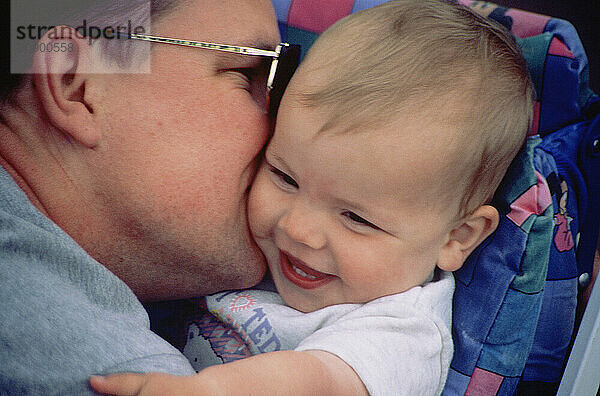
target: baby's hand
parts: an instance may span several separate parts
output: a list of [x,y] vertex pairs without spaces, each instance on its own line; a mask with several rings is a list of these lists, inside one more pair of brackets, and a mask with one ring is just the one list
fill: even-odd
[[199,394],[216,395],[221,394],[210,380],[198,382],[196,376],[178,376],[160,373],[137,374],[131,373],[125,373],[123,374],[115,374],[107,376],[92,376],[90,379],[90,385],[95,391],[103,394],[116,395],[145,395],[149,396],[154,395],[179,395],[183,394],[188,395]]

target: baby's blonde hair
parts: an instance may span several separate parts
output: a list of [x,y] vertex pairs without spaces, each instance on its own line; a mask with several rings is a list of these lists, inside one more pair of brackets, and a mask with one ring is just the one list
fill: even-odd
[[[504,27],[476,14],[466,7],[439,0],[397,0],[346,17],[325,32],[316,42],[307,55],[305,62],[310,67],[318,68],[323,78],[301,89],[302,104],[309,107],[326,106],[330,113],[322,132],[342,123],[352,125],[344,130],[365,130],[391,124],[397,116],[428,117],[447,124],[461,143],[452,145],[455,152],[446,155],[453,170],[443,181],[446,198],[458,199],[459,216],[464,216],[490,201],[509,165],[524,143],[532,119],[533,87],[518,45]],[[461,186],[459,192],[451,186]]]

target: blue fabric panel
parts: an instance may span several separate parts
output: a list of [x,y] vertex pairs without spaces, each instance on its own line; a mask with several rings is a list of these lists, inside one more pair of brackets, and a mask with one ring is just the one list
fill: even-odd
[[293,0],[272,0],[272,3],[276,13],[277,19],[280,23],[286,24],[288,20],[288,14],[290,7],[291,4]]
[[[538,318],[541,306],[541,293],[528,295],[515,290],[509,289],[495,322],[487,338],[477,366],[483,369],[505,376],[511,376],[516,377],[520,376],[529,352],[536,326],[536,322],[532,320],[524,320],[516,323],[514,318]],[[524,344],[523,340],[529,340],[529,345]]]
[[464,395],[471,378],[471,377],[463,374],[451,368],[450,368],[447,379],[446,385],[443,391],[442,396],[449,396]]
[[552,132],[581,119],[581,109],[579,105],[579,77],[578,72],[579,60],[553,55],[548,55],[546,59],[540,115],[540,131],[544,131],[544,133]]
[[352,11],[352,13],[364,10],[384,3],[388,1],[389,0],[355,0],[354,5]]
[[[488,271],[483,266],[503,271],[502,268],[506,268],[506,271],[511,274],[508,278],[512,278],[517,273],[519,260],[510,260],[511,257],[520,257],[525,248],[525,244],[527,235],[521,228],[505,217],[501,215],[498,229],[480,245],[476,249],[467,260],[461,269],[454,273],[456,281],[466,287],[472,286],[472,283],[480,281],[488,283],[488,276],[495,278],[494,273],[489,274],[481,272]],[[495,248],[502,245],[502,249]],[[502,275],[500,279],[506,279]],[[486,264],[492,262],[496,264]]]
[[522,378],[526,381],[534,381],[555,382],[559,381],[562,371],[563,364],[570,341],[575,319],[575,310],[577,302],[577,278],[563,280],[551,281],[547,282],[544,290],[542,308],[532,348]]
[[279,21],[278,25],[282,43],[283,42],[288,42],[287,33],[287,31],[288,27],[286,23],[280,22]]
[[513,396],[520,380],[520,378],[518,377],[505,377],[497,393],[498,396]]
[[600,150],[594,150],[594,142],[600,140],[600,112],[591,122],[581,144],[579,158],[581,162],[579,167],[587,183],[589,203],[588,208],[581,220],[581,228],[582,236],[580,245],[577,253],[578,265],[580,273],[589,273],[592,269],[594,253],[600,230],[598,229],[600,216]]

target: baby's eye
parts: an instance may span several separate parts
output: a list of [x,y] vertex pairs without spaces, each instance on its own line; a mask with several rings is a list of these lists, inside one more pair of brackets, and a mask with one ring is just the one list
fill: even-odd
[[279,181],[285,185],[290,186],[294,188],[298,188],[298,185],[296,181],[291,177],[284,172],[275,167],[271,165],[270,166],[270,171],[276,176]]
[[372,228],[376,230],[380,230],[380,228],[374,224],[365,219],[351,211],[345,211],[341,213],[341,215],[347,218],[351,223],[363,226]]

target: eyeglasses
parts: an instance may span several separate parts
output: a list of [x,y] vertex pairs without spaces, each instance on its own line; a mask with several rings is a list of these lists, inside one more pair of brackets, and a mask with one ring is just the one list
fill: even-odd
[[300,54],[300,46],[286,43],[281,43],[273,50],[267,50],[255,48],[186,40],[169,38],[149,35],[131,33],[128,36],[130,39],[192,47],[246,55],[268,57],[272,58],[267,81],[267,91],[269,95],[269,114],[275,115],[279,106],[283,94],[290,80],[298,65]]

